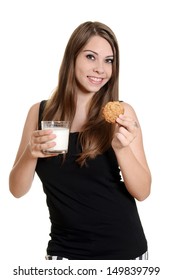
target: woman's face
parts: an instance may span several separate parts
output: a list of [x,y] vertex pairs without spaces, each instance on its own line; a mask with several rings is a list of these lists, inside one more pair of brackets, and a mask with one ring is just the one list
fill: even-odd
[[84,93],[89,93],[93,94],[98,91],[108,82],[111,77],[112,73],[113,53],[111,46],[108,41],[103,38],[99,36],[93,36],[81,51],[77,57],[75,67],[75,74],[77,85],[77,92]]

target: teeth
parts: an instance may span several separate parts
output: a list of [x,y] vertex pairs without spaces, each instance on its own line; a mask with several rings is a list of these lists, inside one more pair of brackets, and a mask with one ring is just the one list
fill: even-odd
[[102,81],[102,79],[101,78],[91,77],[89,78],[92,80],[98,82]]

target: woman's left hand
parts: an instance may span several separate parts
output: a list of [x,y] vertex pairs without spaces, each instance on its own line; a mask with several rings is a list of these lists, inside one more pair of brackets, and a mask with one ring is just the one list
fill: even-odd
[[115,128],[115,132],[114,137],[112,141],[112,146],[116,149],[120,149],[124,147],[128,146],[133,142],[137,135],[139,127],[138,121],[132,118],[124,115],[119,115],[119,116],[116,121]]

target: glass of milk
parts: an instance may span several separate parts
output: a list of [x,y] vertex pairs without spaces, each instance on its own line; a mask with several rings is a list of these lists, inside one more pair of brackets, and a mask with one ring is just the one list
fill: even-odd
[[62,154],[67,153],[68,149],[69,135],[69,122],[67,121],[41,121],[41,126],[42,130],[51,129],[53,130],[53,134],[57,135],[56,136],[56,138],[50,141],[56,142],[56,146],[53,147],[43,151],[44,153],[49,154],[54,154],[54,153],[58,154]]

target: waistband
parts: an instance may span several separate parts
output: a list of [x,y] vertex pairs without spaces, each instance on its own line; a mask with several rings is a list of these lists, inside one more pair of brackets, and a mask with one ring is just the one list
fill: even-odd
[[[46,255],[45,259],[48,260],[68,260],[70,259],[66,258],[60,256],[56,256]],[[145,252],[145,253],[138,257],[132,260],[148,260],[148,251]]]

